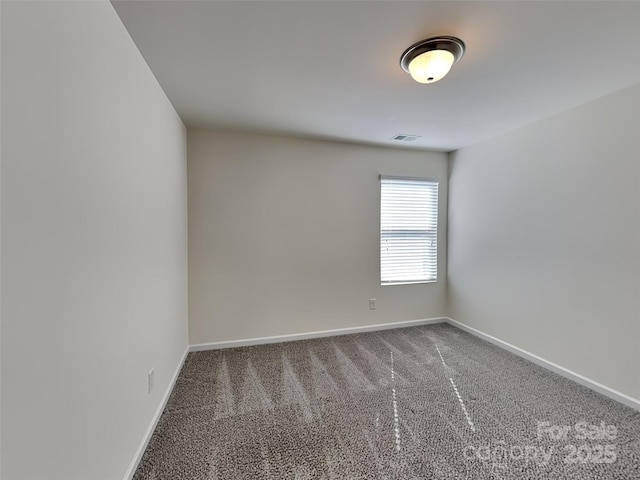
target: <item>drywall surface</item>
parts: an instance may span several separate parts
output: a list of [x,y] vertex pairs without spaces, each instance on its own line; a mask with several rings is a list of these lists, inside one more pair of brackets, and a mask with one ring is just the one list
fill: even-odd
[[[445,306],[447,162],[446,154],[393,149],[301,139],[188,129],[189,224],[189,276],[190,342],[194,344],[294,334],[443,316]],[[430,284],[380,286],[379,265],[380,246],[379,233],[379,174],[433,178],[439,180],[439,282]],[[377,310],[369,310],[369,298],[377,299]]]
[[636,86],[477,145],[453,153],[450,168],[448,308],[452,318],[632,397],[640,398],[640,204],[640,135],[640,86]]
[[[2,415],[1,407],[2,395],[2,345],[1,339],[2,325],[2,318],[1,320],[2,310],[0,307],[0,479],[2,475],[2,437],[1,433],[2,429],[2,425],[1,421]],[[0,213],[1,211],[1,197],[2,199],[1,188],[2,183],[1,180],[2,148],[2,129],[1,114],[0,117]],[[1,264],[1,255],[2,249],[1,245],[2,233],[1,235],[2,227],[2,223],[0,220],[0,266]],[[1,275],[0,273],[0,306],[2,305],[2,298]],[[2,36],[0,33],[0,58],[1,60],[2,45]],[[1,61],[0,62],[0,92],[1,92],[2,79],[1,70]],[[0,29],[2,22],[2,9],[0,4]],[[2,102],[1,95],[0,93],[0,107]]]
[[[124,477],[187,346],[187,250],[186,131],[109,2],[2,2],[2,244],[2,479],[114,480]],[[147,372],[155,367],[155,390],[147,394]]]

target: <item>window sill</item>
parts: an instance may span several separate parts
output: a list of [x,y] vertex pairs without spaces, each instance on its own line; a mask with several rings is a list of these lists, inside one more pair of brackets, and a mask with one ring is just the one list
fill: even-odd
[[433,280],[429,280],[413,281],[409,281],[389,282],[381,283],[381,286],[405,285],[420,284],[424,284],[437,283],[437,279]]

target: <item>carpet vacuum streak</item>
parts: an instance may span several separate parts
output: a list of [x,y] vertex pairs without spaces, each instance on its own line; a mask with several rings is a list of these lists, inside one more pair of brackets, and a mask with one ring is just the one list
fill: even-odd
[[329,480],[484,479],[640,480],[640,413],[449,325],[440,324],[285,343],[190,353],[147,449],[134,476],[134,480],[234,480],[325,479]]

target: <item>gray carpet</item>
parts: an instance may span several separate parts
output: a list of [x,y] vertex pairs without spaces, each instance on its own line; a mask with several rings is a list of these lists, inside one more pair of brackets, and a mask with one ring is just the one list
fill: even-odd
[[640,479],[640,417],[639,413],[448,325],[434,325],[312,340],[189,354],[169,401],[133,480],[172,479],[341,479],[577,479]]

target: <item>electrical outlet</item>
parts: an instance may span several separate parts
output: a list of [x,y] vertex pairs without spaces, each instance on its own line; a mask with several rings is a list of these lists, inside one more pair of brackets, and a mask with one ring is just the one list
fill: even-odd
[[369,309],[371,310],[375,310],[376,308],[376,300],[377,299],[373,298],[369,300]]
[[155,381],[154,369],[151,369],[148,373],[148,394],[149,392],[150,394],[154,387]]

